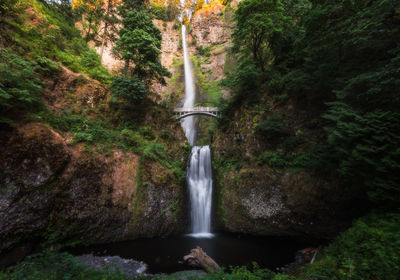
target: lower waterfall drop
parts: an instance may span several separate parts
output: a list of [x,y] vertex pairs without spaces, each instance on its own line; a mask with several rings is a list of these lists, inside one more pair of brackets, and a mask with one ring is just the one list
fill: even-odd
[[191,236],[198,237],[210,237],[214,236],[210,233],[211,227],[211,214],[212,192],[212,186],[213,182],[212,178],[211,155],[209,146],[193,146],[187,169],[187,182],[190,194],[192,228],[192,232]]

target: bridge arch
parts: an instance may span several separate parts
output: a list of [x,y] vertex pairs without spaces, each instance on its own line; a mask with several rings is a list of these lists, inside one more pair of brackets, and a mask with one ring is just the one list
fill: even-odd
[[180,120],[186,117],[196,115],[201,115],[213,117],[219,117],[219,112],[218,108],[214,107],[192,107],[190,108],[175,108],[174,111],[177,120]]
[[213,117],[218,117],[218,115],[216,114],[205,112],[194,112],[190,113],[187,113],[180,115],[175,118],[178,120],[180,120],[187,117],[195,115],[201,115]]

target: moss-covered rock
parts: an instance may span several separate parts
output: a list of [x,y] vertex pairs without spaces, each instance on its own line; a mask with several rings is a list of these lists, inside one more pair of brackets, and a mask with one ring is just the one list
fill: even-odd
[[267,235],[306,235],[321,238],[331,238],[348,226],[359,211],[357,201],[357,193],[352,190],[340,185],[335,178],[317,174],[305,169],[291,169],[287,167],[273,166],[273,161],[266,162],[258,160],[263,151],[271,149],[271,145],[258,136],[256,130],[256,125],[260,120],[260,111],[240,108],[233,115],[225,129],[220,128],[215,131],[213,144],[217,199],[216,213],[219,227],[228,231]]
[[83,143],[69,148],[59,134],[39,123],[30,123],[9,133],[7,137],[2,137],[1,153],[2,159],[1,190],[0,195],[1,251],[21,243],[32,242],[38,239],[65,242],[80,242],[93,243],[114,241],[144,236],[157,236],[185,230],[185,221],[182,208],[185,189],[181,179],[169,170],[169,168],[153,161],[141,160],[139,156],[132,153],[115,150],[108,156],[98,153],[86,153]]

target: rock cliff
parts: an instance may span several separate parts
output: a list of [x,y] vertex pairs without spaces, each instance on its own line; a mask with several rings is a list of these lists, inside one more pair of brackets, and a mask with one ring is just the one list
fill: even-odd
[[260,156],[269,144],[255,134],[255,128],[259,115],[251,110],[243,108],[237,110],[225,129],[217,129],[213,141],[214,156],[213,160],[216,180],[216,216],[218,227],[229,231],[265,235],[295,235],[312,236],[318,238],[332,238],[351,224],[351,219],[363,210],[359,206],[356,194],[349,188],[340,185],[337,179],[319,175],[304,169],[291,169],[272,166],[260,160]]
[[[112,148],[103,153],[100,144],[82,143],[74,144],[73,135],[67,131],[56,130],[44,120],[34,119],[17,123],[16,127],[1,132],[0,143],[0,253],[18,252],[22,255],[35,248],[42,242],[46,246],[56,243],[68,244],[108,242],[142,237],[161,236],[184,231],[186,227],[185,192],[184,179],[167,165],[137,153],[118,148]],[[64,69],[56,82],[48,80],[44,86],[43,99],[52,114],[60,114],[71,110],[78,113],[89,112],[89,116],[95,119],[98,113],[112,114],[106,103],[110,92],[97,82]],[[186,141],[179,125],[165,109],[160,108],[147,110],[141,121],[155,131],[155,137],[162,137],[164,142],[169,143],[166,154],[181,163],[183,175],[187,153],[184,145]],[[8,264],[4,260],[0,260],[0,264]]]

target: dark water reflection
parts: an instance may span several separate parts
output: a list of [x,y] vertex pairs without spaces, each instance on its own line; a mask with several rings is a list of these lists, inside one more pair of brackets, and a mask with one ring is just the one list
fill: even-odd
[[177,236],[164,238],[139,239],[132,241],[128,241],[108,244],[96,245],[83,248],[76,248],[70,251],[74,254],[81,254],[92,253],[98,256],[113,255],[117,255],[123,258],[129,258],[145,262],[149,265],[148,272],[153,273],[157,273],[161,272],[168,273],[184,270],[189,268],[178,263],[184,255],[188,254],[192,248],[199,246],[220,265],[225,267],[246,265],[250,266],[253,261],[257,262],[260,267],[274,269],[294,261],[294,257],[297,250],[314,245],[309,242],[297,239],[285,237],[258,237],[246,235],[239,235],[223,233],[216,233],[213,238],[202,238],[200,239],[188,236]]

